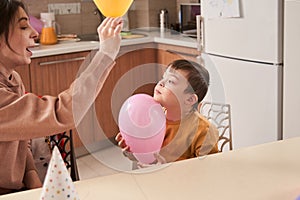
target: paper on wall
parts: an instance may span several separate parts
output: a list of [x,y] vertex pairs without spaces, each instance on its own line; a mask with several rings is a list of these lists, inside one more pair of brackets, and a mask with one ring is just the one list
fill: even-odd
[[206,8],[204,16],[208,18],[208,19],[225,18],[233,18],[240,17],[240,9],[239,0],[204,0],[206,1],[202,1],[202,3],[205,3],[205,8]]

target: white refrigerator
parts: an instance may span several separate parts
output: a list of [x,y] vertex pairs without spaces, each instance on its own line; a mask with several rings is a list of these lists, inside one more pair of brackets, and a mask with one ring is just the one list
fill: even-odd
[[[203,48],[201,54],[205,64],[211,75],[210,90],[206,100],[217,102],[230,104],[231,108],[231,120],[233,140],[233,148],[235,149],[275,141],[282,138],[282,88],[283,66],[283,0],[238,0],[239,6],[240,17],[211,17],[209,13],[220,0],[201,0],[201,15],[203,19],[202,28],[202,38]],[[234,0],[228,1],[222,0],[222,2],[232,3]]]
[[283,138],[299,137],[300,135],[299,117],[300,113],[300,81],[299,77],[300,73],[299,59],[300,35],[300,0],[285,0],[284,23],[284,76],[283,105]]

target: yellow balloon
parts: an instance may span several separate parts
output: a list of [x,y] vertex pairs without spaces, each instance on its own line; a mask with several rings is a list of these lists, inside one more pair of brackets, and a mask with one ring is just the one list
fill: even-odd
[[93,0],[96,5],[103,15],[107,17],[120,17],[122,16],[127,12],[133,1],[134,0]]

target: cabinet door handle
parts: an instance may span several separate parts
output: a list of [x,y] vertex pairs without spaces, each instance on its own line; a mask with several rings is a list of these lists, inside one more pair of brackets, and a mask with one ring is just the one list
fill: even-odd
[[195,54],[186,53],[174,50],[167,50],[165,51],[169,53],[176,54],[186,56],[192,57],[196,57],[199,55]]
[[38,64],[41,66],[50,65],[54,64],[58,64],[62,63],[71,62],[85,60],[86,57],[76,57],[78,58],[73,58],[61,60],[52,61],[46,62],[42,62]]

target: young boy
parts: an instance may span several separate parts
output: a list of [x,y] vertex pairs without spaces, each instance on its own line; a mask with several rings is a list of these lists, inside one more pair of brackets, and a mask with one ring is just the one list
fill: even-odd
[[[168,65],[168,67],[162,78],[155,87],[154,92],[154,99],[158,102],[165,108],[166,120],[166,131],[159,157],[163,157],[166,162],[170,162],[192,158],[218,152],[218,148],[217,144],[218,138],[218,131],[207,119],[200,115],[197,109],[198,105],[203,99],[208,91],[209,81],[209,73],[204,67],[195,62],[184,60],[176,60]],[[116,137],[118,144],[127,153],[124,155],[128,155],[129,148],[119,133]],[[131,154],[128,159],[134,159]]]

